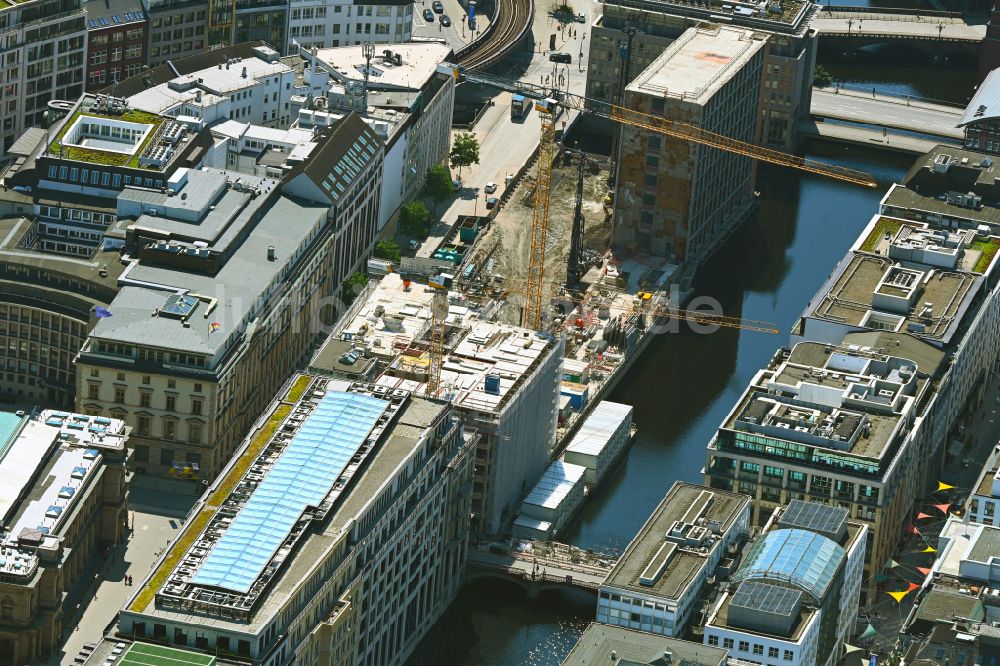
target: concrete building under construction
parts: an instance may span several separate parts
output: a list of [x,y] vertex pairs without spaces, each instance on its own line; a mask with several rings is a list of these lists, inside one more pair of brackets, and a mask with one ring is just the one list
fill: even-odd
[[[619,185],[615,202],[613,244],[664,256],[695,266],[706,257],[752,209],[755,168],[753,160],[730,152],[712,149],[630,126],[623,126],[619,151]],[[762,77],[767,47],[766,37],[745,29],[729,27],[690,28],[625,89],[626,108],[686,123],[745,142],[755,142],[758,136]]]

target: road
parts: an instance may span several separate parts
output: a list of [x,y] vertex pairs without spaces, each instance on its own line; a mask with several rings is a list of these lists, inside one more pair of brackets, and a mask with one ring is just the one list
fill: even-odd
[[799,124],[799,131],[801,136],[827,139],[835,142],[874,147],[914,155],[923,155],[935,147],[940,142],[936,140],[924,139],[892,132],[885,133],[880,130],[832,122],[817,122],[809,120]]
[[[423,18],[423,10],[431,7],[432,0],[422,0],[414,5],[413,36],[422,39],[444,39],[452,49],[456,52],[472,41],[473,37],[465,24],[466,11],[457,0],[441,0],[444,7],[444,12],[451,20],[451,26],[445,28],[439,25],[439,15],[434,13],[434,20],[429,22]],[[489,26],[489,18],[476,14],[477,29],[480,33]]]
[[[90,602],[78,611],[69,612],[63,623],[65,631],[63,648],[38,666],[57,666],[71,663],[85,643],[98,643],[105,629],[115,617],[123,604],[135,588],[125,585],[125,574],[131,575],[136,586],[142,582],[159,556],[160,551],[178,535],[184,518],[194,501],[193,497],[133,488],[130,492],[130,518],[134,531],[125,543],[115,550],[100,569],[95,582],[88,593]],[[77,615],[82,610],[82,617]]]
[[563,580],[568,576],[572,576],[573,580],[593,586],[598,586],[604,582],[610,569],[605,571],[590,567],[583,567],[563,562],[544,559],[519,558],[512,555],[500,555],[470,548],[468,557],[470,566],[478,565],[493,568],[500,568],[515,569],[530,577],[533,571],[538,575],[544,574],[547,578],[553,577]]
[[925,39],[955,40],[981,42],[985,37],[986,25],[969,25],[961,19],[887,15],[835,13],[831,15],[825,12],[819,12],[812,24],[820,34],[862,37],[866,35],[892,35]]
[[948,138],[962,139],[964,133],[957,126],[963,109],[879,94],[875,97],[858,92],[842,89],[837,93],[829,89],[813,89],[811,115],[816,118],[828,118],[923,133]]
[[[486,214],[483,189],[488,182],[496,182],[499,187],[498,194],[502,193],[506,175],[516,173],[532,154],[539,143],[540,122],[537,113],[529,113],[523,120],[515,122],[510,117],[510,93],[499,92],[494,99],[494,106],[487,110],[472,130],[480,143],[480,164],[462,169],[463,186],[452,201],[440,205],[429,236],[416,253],[419,257],[429,257],[447,234],[459,215]],[[556,65],[548,60],[548,53],[536,50],[521,80],[544,83],[544,78],[558,72],[571,93],[584,95],[586,85],[586,64],[579,61],[578,53],[589,54],[590,22],[593,3],[575,5],[577,11],[588,14],[588,22],[570,24],[577,36],[564,39],[557,36],[557,49],[573,55],[572,65]],[[546,36],[556,31],[551,18],[543,11],[536,11],[532,31],[535,36]],[[457,4],[457,0],[443,0],[447,10],[448,2]],[[565,112],[559,123],[570,118]]]

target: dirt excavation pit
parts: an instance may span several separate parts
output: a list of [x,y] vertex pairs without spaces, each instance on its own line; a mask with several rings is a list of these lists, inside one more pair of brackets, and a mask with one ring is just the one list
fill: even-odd
[[[517,292],[525,290],[528,272],[531,228],[534,216],[535,182],[536,168],[534,164],[478,244],[483,248],[497,248],[492,274],[503,275],[503,285],[512,292],[509,299],[511,307],[505,308],[504,318],[510,323],[519,323],[523,299]],[[579,157],[558,157],[553,173],[553,187],[550,201],[548,230],[545,254],[545,271],[543,303],[566,282],[566,273],[576,201],[576,193],[579,170]],[[582,211],[584,222],[584,249],[600,254],[608,249],[610,242],[610,218],[606,217],[604,201],[609,191],[606,159],[599,164],[591,164],[585,171]]]

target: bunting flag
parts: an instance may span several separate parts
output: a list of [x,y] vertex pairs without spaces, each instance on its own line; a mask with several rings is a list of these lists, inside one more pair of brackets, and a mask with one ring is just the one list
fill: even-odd
[[925,576],[929,575],[931,573],[932,569],[925,567],[914,567],[919,571]]
[[896,568],[900,564],[894,560],[890,558],[885,564],[885,568],[890,569]]
[[862,648],[852,645],[848,643],[845,643],[845,649],[844,656],[850,655],[855,652],[862,651]]
[[953,489],[956,487],[953,485],[949,484],[939,481],[938,483],[938,487],[937,492],[943,491],[944,490]]
[[888,580],[888,576],[885,574],[881,572],[877,572],[875,575],[875,581],[881,583],[879,582],[884,582]]
[[921,552],[928,553],[936,553],[937,551],[934,547],[930,546],[927,546],[926,548],[921,551]]
[[113,316],[112,312],[106,308],[99,306],[95,306],[94,311],[96,318],[107,318]]
[[941,511],[944,515],[948,515],[948,510],[952,504],[949,503],[942,504],[938,504],[932,505],[936,508]]
[[930,515],[923,512],[919,512],[916,517],[917,520],[922,519],[934,517]]
[[864,632],[859,636],[859,640],[866,640],[876,636],[877,632],[874,626],[870,622],[866,628]]
[[908,592],[918,589],[920,586],[919,584],[912,582],[911,581],[908,585]]
[[221,324],[218,322],[212,322],[210,325],[210,332],[214,333],[215,332],[219,330],[221,328]]
[[900,591],[890,591],[886,593],[891,596],[899,603],[905,598],[908,593],[907,589]]
[[920,537],[921,533],[918,528],[916,528],[913,524],[909,524],[906,528],[906,531],[914,535],[919,535]]

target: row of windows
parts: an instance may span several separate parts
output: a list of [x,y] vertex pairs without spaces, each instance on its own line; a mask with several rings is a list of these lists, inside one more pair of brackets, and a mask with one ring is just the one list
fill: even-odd
[[[763,656],[765,646],[756,642],[751,646],[750,641],[740,640],[736,649],[741,652],[748,653]],[[772,646],[767,646],[767,657],[775,659],[779,657],[779,648]],[[719,647],[719,636],[711,633],[707,638],[708,645]],[[722,642],[725,649],[734,649],[735,642],[733,638],[725,637]],[[795,653],[791,650],[784,649],[782,657],[785,661],[793,661]]]
[[[66,181],[105,187],[119,188],[123,185],[122,174],[94,169],[49,165],[48,174],[49,179]],[[123,181],[125,186],[133,185],[137,187],[162,188],[163,184],[162,179],[136,177],[126,174]]]

